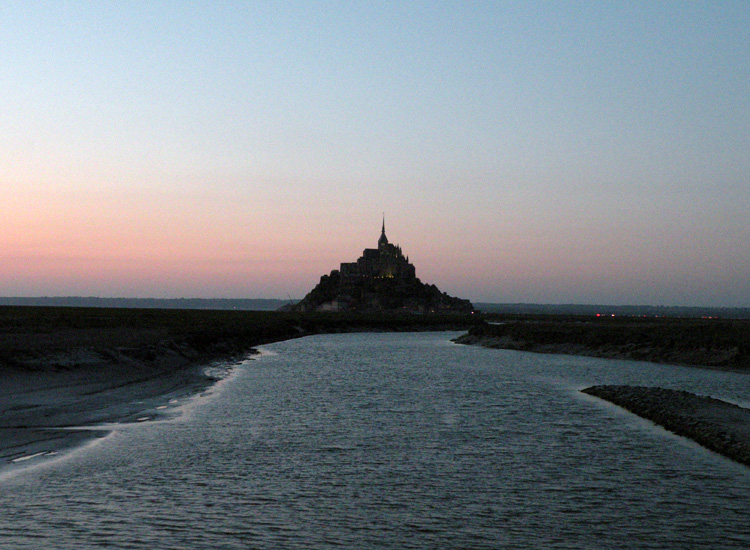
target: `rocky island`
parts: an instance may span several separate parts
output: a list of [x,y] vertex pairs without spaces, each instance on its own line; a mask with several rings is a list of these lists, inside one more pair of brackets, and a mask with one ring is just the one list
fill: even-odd
[[411,313],[472,313],[473,307],[471,301],[450,296],[433,285],[423,283],[416,276],[415,267],[403,253],[401,247],[388,242],[384,221],[377,248],[367,248],[356,262],[341,263],[340,268],[322,276],[318,285],[309,292],[302,301],[291,307],[292,311],[308,312],[319,311],[399,311]]

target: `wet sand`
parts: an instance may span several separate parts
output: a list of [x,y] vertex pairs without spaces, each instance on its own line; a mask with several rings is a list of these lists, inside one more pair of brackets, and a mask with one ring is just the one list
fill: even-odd
[[[95,438],[106,435],[108,431],[103,425],[111,423],[151,421],[171,414],[188,398],[204,390],[217,379],[206,372],[206,367],[182,361],[182,365],[172,357],[172,369],[158,368],[148,375],[144,371],[144,365],[122,364],[91,364],[65,371],[21,371],[13,369],[0,369],[3,383],[0,387],[0,467],[28,462],[46,456],[58,454]],[[222,368],[218,363],[212,371],[219,373]]]
[[298,331],[287,322],[281,322],[264,312],[133,310],[87,308],[0,307],[0,469],[30,463],[50,454],[56,454],[108,433],[103,424],[145,421],[173,413],[181,402],[209,387],[216,379],[206,369],[213,366],[225,368],[252,353],[255,345],[297,335]]
[[715,398],[693,394],[689,392],[650,387],[602,385],[587,388],[580,391],[608,401],[651,421],[679,435],[689,438],[708,449],[750,467],[750,410]]
[[576,355],[653,362],[750,373],[750,319],[716,319],[615,317],[551,316],[503,317],[501,322],[481,324],[471,327],[468,333],[456,339],[456,343],[539,353]]
[[209,387],[215,380],[206,368],[225,370],[232,364],[251,355],[258,345],[322,332],[395,331],[465,329],[476,321],[469,316],[418,316],[395,313],[305,314],[259,311],[188,310],[0,306],[0,468],[40,459],[49,453],[57,453],[107,433],[101,424],[146,421],[172,412],[181,401]]

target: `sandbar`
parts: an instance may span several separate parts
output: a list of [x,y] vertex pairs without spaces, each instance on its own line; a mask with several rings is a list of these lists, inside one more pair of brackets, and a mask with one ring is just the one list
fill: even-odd
[[13,369],[0,369],[3,382],[0,388],[0,467],[34,461],[47,456],[56,455],[108,433],[107,424],[137,422],[164,418],[174,413],[184,400],[204,390],[216,380],[204,366],[186,363],[171,369],[156,369],[150,373],[130,365],[89,365],[61,371],[44,370],[36,372]]
[[599,385],[580,390],[584,393],[598,397],[617,405],[674,433],[692,440],[708,449],[742,464],[750,467],[750,410],[712,397],[697,395],[690,392],[653,387],[614,385]]

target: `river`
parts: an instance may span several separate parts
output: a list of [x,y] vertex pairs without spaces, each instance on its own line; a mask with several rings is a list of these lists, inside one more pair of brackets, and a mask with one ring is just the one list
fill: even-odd
[[262,356],[242,363],[208,395],[195,399],[176,419],[115,427],[111,435],[60,459],[14,471],[0,479],[0,547],[12,549],[128,549],[441,548],[680,549],[750,548],[750,470],[595,398],[581,394],[578,389],[595,384],[639,384],[686,390],[750,405],[750,378],[742,374],[636,362],[494,350],[451,344],[454,333],[371,333],[315,336],[264,346]]

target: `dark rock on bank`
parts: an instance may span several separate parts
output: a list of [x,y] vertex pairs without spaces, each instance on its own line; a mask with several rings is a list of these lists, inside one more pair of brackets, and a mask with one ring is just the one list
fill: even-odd
[[584,393],[604,399],[657,424],[676,434],[686,437],[715,452],[750,467],[750,410],[715,398],[693,394],[689,392],[652,387],[601,385],[580,390]]

